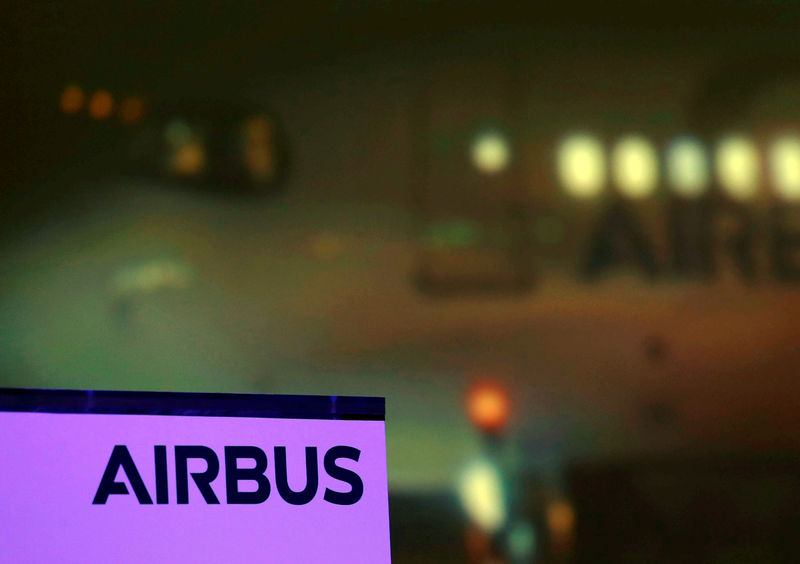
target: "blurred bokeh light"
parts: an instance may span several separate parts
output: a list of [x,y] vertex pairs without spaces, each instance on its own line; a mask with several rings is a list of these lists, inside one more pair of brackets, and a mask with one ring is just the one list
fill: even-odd
[[200,134],[184,121],[178,120],[172,120],[165,128],[164,135],[169,147],[169,153],[167,170],[176,176],[185,177],[191,177],[202,173],[206,165],[206,152],[205,145]]
[[120,118],[126,123],[133,124],[141,121],[144,114],[144,103],[142,99],[137,97],[126,97],[121,101],[119,109]]
[[666,149],[666,171],[673,190],[678,195],[689,199],[699,197],[707,191],[710,180],[710,173],[707,153],[702,143],[697,139],[686,137],[675,140]]
[[793,135],[791,136],[783,136],[775,140],[769,148],[769,162],[772,182],[779,197],[787,201],[795,201],[800,199],[800,137]]
[[276,164],[274,128],[267,118],[260,115],[246,119],[244,127],[244,158],[247,169],[254,180],[258,182],[265,183],[274,179],[276,172]]
[[715,164],[717,177],[724,191],[735,200],[749,200],[755,196],[759,187],[761,169],[758,149],[752,141],[745,136],[729,136],[720,141],[716,149],[716,159]]
[[557,168],[559,180],[567,193],[577,198],[590,198],[596,196],[603,190],[606,179],[606,156],[602,144],[594,137],[584,134],[576,134],[568,137],[558,146],[557,157]]
[[112,114],[114,106],[114,101],[112,95],[106,90],[98,90],[92,94],[89,100],[88,110],[91,117],[97,120],[102,120],[107,118]]
[[60,107],[63,112],[67,114],[74,114],[79,112],[82,108],[85,101],[85,95],[82,89],[76,85],[68,85],[62,92],[60,100]]
[[471,158],[474,165],[477,169],[483,173],[491,175],[501,172],[508,166],[511,156],[511,150],[507,140],[500,132],[487,132],[476,137],[472,144],[471,151]]
[[629,136],[618,141],[615,145],[612,152],[612,171],[616,187],[622,194],[633,199],[639,199],[651,195],[656,188],[659,178],[658,154],[652,144],[646,139],[640,136]]
[[461,502],[468,517],[483,530],[489,533],[496,533],[505,525],[507,518],[507,510],[503,477],[501,472],[497,466],[488,460],[480,459],[471,463],[464,469],[459,482],[459,493]]
[[487,432],[499,432],[505,427],[509,420],[511,413],[511,402],[507,388],[499,382],[488,380],[479,380],[471,385],[467,393],[466,404],[467,413],[470,420],[477,428]]

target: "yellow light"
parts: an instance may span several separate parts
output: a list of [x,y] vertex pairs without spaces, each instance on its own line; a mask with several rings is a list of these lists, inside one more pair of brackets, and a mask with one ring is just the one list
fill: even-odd
[[179,176],[194,176],[199,174],[206,168],[206,149],[201,137],[197,135],[190,125],[178,119],[169,122],[164,130],[164,136],[169,146],[169,152],[168,169],[173,173]]
[[590,198],[599,195],[603,188],[606,180],[606,164],[603,146],[596,138],[585,134],[574,134],[564,140],[560,145],[557,152],[557,173],[561,184],[567,193],[577,198]]
[[496,466],[485,460],[478,460],[467,467],[461,477],[459,485],[459,495],[463,506],[469,518],[484,531],[491,533],[499,531],[505,523],[507,518],[507,509],[504,497],[502,476]]
[[654,191],[658,182],[658,158],[656,150],[651,143],[642,137],[636,136],[629,136],[619,141],[612,152],[612,170],[615,182],[619,191],[630,198],[639,199],[651,195]]
[[205,150],[203,144],[198,141],[193,141],[180,146],[175,149],[171,163],[173,172],[182,176],[193,176],[199,174],[205,167]]
[[776,192],[782,198],[789,201],[795,201],[800,199],[800,136],[784,136],[774,141],[770,149],[769,158],[770,171]]
[[99,120],[108,118],[112,114],[114,103],[113,98],[109,92],[105,90],[99,90],[93,94],[89,102],[89,113],[92,118]]
[[686,198],[697,198],[707,190],[710,178],[709,165],[704,147],[699,141],[690,138],[678,139],[670,145],[666,153],[666,164],[669,181],[675,193]]
[[82,89],[76,85],[69,85],[63,90],[60,100],[60,107],[63,112],[67,114],[74,114],[80,111],[83,106],[85,99],[85,95]]
[[740,136],[732,136],[722,140],[717,148],[715,167],[718,179],[723,189],[733,198],[739,200],[746,200],[755,196],[758,188],[758,180],[760,169],[758,152],[754,144],[747,138]]
[[498,173],[506,168],[510,160],[510,148],[505,137],[498,133],[486,133],[476,138],[472,144],[471,153],[471,158],[474,166],[480,171],[489,175]]

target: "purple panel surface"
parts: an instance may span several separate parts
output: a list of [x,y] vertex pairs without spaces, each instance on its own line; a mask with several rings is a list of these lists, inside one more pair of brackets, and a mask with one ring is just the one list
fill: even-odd
[[[390,563],[389,521],[384,421],[148,415],[0,412],[0,500],[4,517],[0,533],[3,561],[19,563],[62,562],[157,562]],[[226,467],[225,446],[255,446],[266,454],[269,495],[261,504],[234,504],[226,484],[240,492],[255,491],[261,486],[253,479],[226,483],[226,470],[236,477],[246,476]],[[207,446],[219,462],[219,473],[209,484],[218,504],[209,504],[193,474],[199,475],[201,483],[210,463],[199,457],[187,461],[188,503],[178,504],[177,479],[181,473],[176,446]],[[313,470],[306,467],[307,447],[315,447],[318,486],[311,500],[299,505],[286,502],[275,479],[280,467],[286,468],[289,489],[302,493]],[[124,445],[139,475],[146,491],[144,497],[128,467],[112,464],[116,445]],[[111,466],[108,481],[124,484],[110,487],[105,503],[97,503],[106,467]],[[239,471],[255,466],[257,460],[244,457],[234,461]],[[349,447],[350,458],[333,456],[343,450],[334,450],[326,464],[326,455],[336,446]],[[276,447],[285,447],[285,465],[276,465]],[[155,447],[165,446],[166,464],[158,462]],[[354,483],[360,480],[364,488],[360,496]],[[350,493],[344,500],[330,492]]]

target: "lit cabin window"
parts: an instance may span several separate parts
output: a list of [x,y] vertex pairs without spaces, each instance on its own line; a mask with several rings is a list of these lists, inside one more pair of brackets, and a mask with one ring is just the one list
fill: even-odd
[[695,198],[701,196],[708,188],[710,177],[709,165],[705,148],[698,140],[690,138],[684,138],[674,141],[666,150],[666,166],[669,182],[674,192],[680,196],[687,198]]
[[511,151],[507,140],[502,134],[495,132],[489,132],[478,136],[472,143],[471,152],[471,159],[474,166],[481,172],[489,175],[496,174],[503,171],[509,164]]
[[557,175],[562,186],[567,193],[574,197],[582,199],[591,198],[600,194],[603,189],[606,179],[606,165],[603,145],[595,137],[584,134],[576,134],[568,137],[559,145],[557,152]]
[[731,197],[737,200],[747,200],[752,198],[757,194],[760,169],[758,151],[753,142],[742,136],[732,136],[722,140],[717,148],[715,167],[718,180],[724,191]]
[[619,141],[612,152],[612,167],[614,181],[620,193],[633,199],[639,199],[653,194],[658,182],[658,155],[652,144],[644,138],[637,136],[629,136]]
[[770,174],[776,192],[783,200],[795,201],[800,199],[800,136],[785,136],[775,140],[770,148],[769,157]]

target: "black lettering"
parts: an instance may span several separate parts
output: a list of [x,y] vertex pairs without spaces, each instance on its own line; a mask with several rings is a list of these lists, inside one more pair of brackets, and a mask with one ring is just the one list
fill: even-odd
[[343,458],[358,461],[360,456],[360,450],[347,446],[335,446],[326,452],[324,459],[324,467],[327,474],[334,479],[347,483],[351,486],[350,492],[339,492],[326,488],[324,495],[324,500],[337,505],[351,505],[357,503],[361,498],[363,494],[363,483],[360,477],[354,472],[336,465],[336,461],[340,458]]
[[168,477],[166,453],[166,446],[162,445],[158,445],[154,446],[155,464],[156,492],[156,504],[168,504]]
[[667,222],[668,232],[671,241],[672,259],[672,267],[675,274],[679,276],[705,278],[711,277],[713,273],[713,249],[711,231],[711,217],[708,202],[704,200],[697,202],[689,202],[679,199],[674,199],[670,204]]
[[129,492],[124,482],[116,482],[115,477],[121,467],[129,481],[140,504],[152,504],[152,500],[128,450],[125,445],[116,445],[113,449],[92,504],[105,504],[110,494],[118,494],[127,495]]
[[583,276],[590,280],[596,279],[602,272],[611,267],[616,267],[626,264],[633,264],[645,275],[651,278],[656,275],[658,269],[651,245],[648,240],[643,229],[632,213],[620,202],[609,207],[597,225],[590,239],[590,245],[586,260],[582,269]]
[[[788,207],[784,204],[773,207],[770,215],[771,233],[771,261],[774,274],[780,281],[800,281],[800,229],[797,229],[798,222],[796,217],[797,207]],[[795,231],[789,231],[789,227],[795,227]]]
[[196,472],[190,473],[207,504],[220,504],[210,484],[219,474],[219,460],[212,449],[204,446],[175,446],[177,504],[189,504],[188,481],[188,459],[192,458],[205,460],[208,468],[202,472]]
[[276,446],[274,450],[275,456],[275,479],[277,489],[282,499],[291,504],[296,505],[303,505],[308,503],[315,497],[318,487],[318,472],[317,451],[316,447],[305,447],[306,469],[306,486],[302,491],[296,492],[291,489],[288,483],[288,476],[286,454],[286,447],[280,446]]
[[[258,504],[266,501],[270,494],[270,484],[264,473],[267,468],[268,463],[266,455],[260,448],[253,446],[225,446],[225,453],[226,488],[227,504]],[[239,491],[238,483],[244,480],[256,481],[257,487],[256,491],[248,492]],[[237,468],[237,459],[247,458],[255,461],[255,468]]]
[[729,254],[733,260],[733,264],[743,279],[750,280],[756,277],[756,265],[753,250],[755,239],[755,228],[753,218],[745,207],[735,202],[726,202],[718,211],[716,221],[724,220],[726,231],[722,242],[723,250]]

